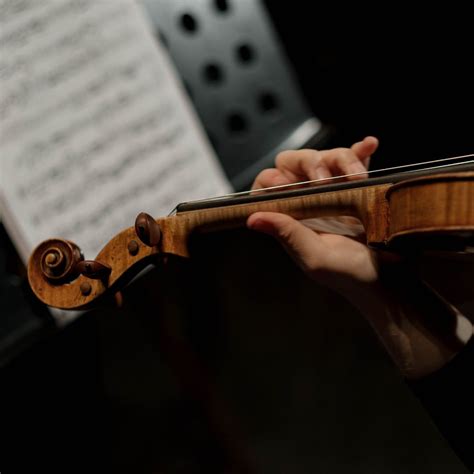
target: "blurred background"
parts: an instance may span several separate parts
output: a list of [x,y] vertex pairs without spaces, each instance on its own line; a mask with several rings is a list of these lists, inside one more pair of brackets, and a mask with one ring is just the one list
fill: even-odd
[[[176,262],[171,271],[154,270],[126,289],[122,309],[108,307],[88,312],[60,331],[44,306],[37,302],[28,289],[24,268],[3,226],[0,233],[0,399],[2,408],[0,470],[19,473],[25,461],[47,470],[142,473],[467,473],[406,386],[361,316],[341,298],[307,280],[272,240],[243,231],[216,234],[195,240],[191,262]],[[234,189],[245,189],[259,170],[270,165],[275,152],[283,148],[348,146],[368,135],[377,135],[381,143],[371,165],[380,168],[465,154],[473,152],[472,42],[467,15],[456,9],[416,9],[398,4],[367,8],[360,5],[244,1],[166,2],[147,0],[145,4],[157,38],[166,45]],[[208,27],[224,15],[236,15],[234,26],[218,30]],[[183,38],[196,38],[195,54],[189,59]],[[233,79],[251,66],[256,69],[248,81]],[[237,61],[230,62],[226,42],[234,44]],[[216,45],[211,58],[203,52],[209,44]]]

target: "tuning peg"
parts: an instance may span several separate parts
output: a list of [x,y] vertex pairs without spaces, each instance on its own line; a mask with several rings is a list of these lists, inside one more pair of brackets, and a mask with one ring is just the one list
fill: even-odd
[[81,274],[89,278],[94,279],[99,279],[101,280],[107,278],[111,272],[111,268],[107,265],[106,265],[94,260],[83,260],[76,265],[76,271]]
[[158,245],[161,239],[161,230],[159,225],[148,213],[141,212],[137,217],[135,221],[135,230],[137,235],[144,244],[151,247]]

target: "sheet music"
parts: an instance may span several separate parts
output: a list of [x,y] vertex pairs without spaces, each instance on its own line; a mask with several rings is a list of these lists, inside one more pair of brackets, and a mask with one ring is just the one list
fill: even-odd
[[166,215],[180,201],[204,198],[229,192],[230,187],[163,48],[153,37],[141,6],[130,0],[24,0],[18,1],[0,0],[0,159],[1,167],[0,208],[4,223],[25,262],[39,241],[55,236],[72,240],[80,246],[87,258],[94,258],[102,246],[121,229],[133,225],[136,214],[143,210],[156,217]]

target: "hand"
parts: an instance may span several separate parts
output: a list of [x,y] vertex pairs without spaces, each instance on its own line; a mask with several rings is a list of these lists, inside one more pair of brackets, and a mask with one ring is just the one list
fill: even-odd
[[[377,261],[374,254],[366,245],[345,236],[315,232],[287,215],[268,212],[259,212],[250,216],[247,222],[249,228],[266,233],[278,239],[290,255],[305,272],[318,282],[343,292],[353,292],[355,283],[373,283],[378,278]],[[359,179],[367,177],[366,171],[371,156],[378,148],[378,140],[374,137],[367,137],[360,142],[356,143],[350,148],[338,148],[322,151],[310,150],[286,151],[279,154],[276,159],[276,168],[264,170],[255,179],[252,189],[256,189],[353,173],[363,173],[346,179]]]
[[[247,226],[251,229],[266,233],[276,238],[301,268],[316,281],[341,293],[359,309],[373,327],[389,353],[404,375],[409,378],[421,377],[441,368],[465,345],[472,335],[472,325],[467,318],[425,286],[424,282],[411,275],[395,256],[371,250],[363,243],[348,237],[320,232],[315,232],[287,215],[268,212],[258,212],[248,217]],[[287,151],[279,154],[276,159],[276,168],[264,170],[257,177],[251,189],[256,189],[330,177],[343,174],[363,173],[346,179],[364,179],[370,157],[378,148],[378,140],[371,136],[349,147],[322,151],[309,150]],[[387,268],[392,269],[395,277],[386,279]],[[418,299],[418,305],[411,303]]]
[[378,149],[378,140],[374,137],[367,137],[360,142],[355,143],[351,148],[338,148],[320,151],[309,149],[294,151],[284,151],[276,156],[276,168],[267,169],[258,174],[251,188],[256,189],[289,184],[301,181],[314,180],[328,178],[335,176],[357,173],[364,173],[358,176],[349,177],[346,179],[361,179],[366,178],[371,155]]

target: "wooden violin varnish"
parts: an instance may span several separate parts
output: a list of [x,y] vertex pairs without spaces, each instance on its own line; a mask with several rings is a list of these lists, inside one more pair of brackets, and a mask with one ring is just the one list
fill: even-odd
[[457,252],[470,252],[474,247],[474,166],[472,161],[407,173],[399,173],[381,177],[333,183],[316,186],[285,186],[283,190],[266,189],[180,204],[171,216],[155,219],[144,213],[138,215],[134,226],[123,230],[107,243],[94,260],[85,260],[76,244],[60,239],[50,239],[40,244],[31,255],[28,266],[28,278],[35,295],[47,305],[64,309],[88,308],[94,301],[108,293],[116,293],[149,263],[160,264],[167,255],[189,258],[188,240],[193,233],[243,227],[250,215],[258,211],[282,212],[298,219],[334,216],[352,216],[360,220],[365,229],[366,241],[369,246],[395,252],[421,252],[425,250],[439,249]]

